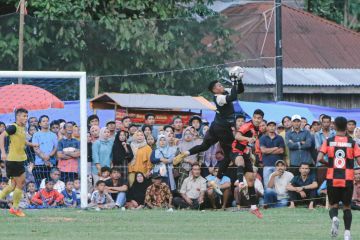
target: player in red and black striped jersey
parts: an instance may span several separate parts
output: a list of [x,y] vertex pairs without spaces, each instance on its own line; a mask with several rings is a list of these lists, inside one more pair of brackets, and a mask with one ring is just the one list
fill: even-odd
[[[335,120],[335,125],[337,132],[336,136],[330,138],[325,141],[324,142],[320,150],[318,157],[318,161],[327,165],[328,166],[326,178],[327,178],[327,192],[330,205],[330,209],[329,214],[332,221],[331,235],[335,238],[338,234],[339,224],[338,214],[339,202],[343,203],[344,220],[345,228],[344,239],[351,239],[350,229],[352,220],[351,203],[353,191],[354,171],[354,160],[356,159],[360,165],[360,148],[352,138],[346,134],[347,119],[343,117],[337,117]],[[328,162],[324,161],[324,156],[328,155]]]
[[263,120],[264,114],[262,110],[258,109],[253,112],[252,120],[248,122],[243,125],[236,131],[235,135],[235,139],[232,144],[232,151],[231,158],[235,163],[237,167],[237,174],[239,185],[240,190],[244,188],[244,183],[243,178],[245,172],[245,177],[247,184],[251,207],[251,213],[255,214],[258,218],[262,218],[262,215],[256,205],[256,194],[254,185],[255,181],[253,170],[253,164],[251,160],[251,147],[250,145],[254,144],[259,134],[259,126]]

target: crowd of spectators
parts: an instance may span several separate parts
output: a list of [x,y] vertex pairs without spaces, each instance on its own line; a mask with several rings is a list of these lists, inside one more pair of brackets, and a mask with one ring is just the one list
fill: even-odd
[[[241,190],[236,180],[236,166],[232,163],[221,180],[216,177],[224,155],[218,143],[210,147],[207,151],[187,157],[176,165],[173,161],[177,155],[201,143],[209,127],[209,123],[198,115],[192,116],[188,123],[178,116],[174,117],[171,124],[162,126],[156,124],[156,115],[148,113],[141,124],[132,123],[130,117],[101,123],[97,115],[88,116],[88,126],[81,131],[88,131],[88,206],[97,210],[114,208],[127,209],[155,208],[216,209],[225,209],[229,207],[248,208],[250,204],[246,184]],[[259,127],[260,135],[254,144],[251,144],[256,193],[258,204],[266,208],[275,207],[296,207],[302,204],[309,208],[326,205],[326,166],[322,163],[316,162],[317,155],[323,142],[336,134],[332,117],[322,114],[319,119],[309,123],[306,118],[297,115],[284,117],[280,123],[264,120]],[[40,147],[26,149],[28,159],[26,165],[26,187],[20,207],[25,208],[80,207],[80,197],[79,162],[80,156],[80,128],[76,123],[62,119],[54,120],[45,115],[38,118],[32,117],[28,118],[27,140],[36,144]],[[357,165],[355,173],[352,208],[360,210],[360,170]],[[360,128],[356,128],[356,121],[348,120],[347,133],[360,145]],[[0,190],[8,184],[4,162],[0,162],[1,177]],[[233,134],[246,122],[245,116],[237,116]],[[0,206],[4,208],[11,207],[12,195],[1,201]],[[0,121],[0,134],[6,130],[6,124]]]

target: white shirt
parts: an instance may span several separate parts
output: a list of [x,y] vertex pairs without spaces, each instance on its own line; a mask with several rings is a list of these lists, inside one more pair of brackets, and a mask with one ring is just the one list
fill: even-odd
[[226,100],[226,95],[216,95],[216,103],[220,106],[222,106],[226,104],[227,103]]
[[[65,186],[64,182],[63,182],[60,180],[58,180],[54,185],[54,189],[58,191],[60,194],[64,189],[65,191]],[[45,187],[45,180],[44,178],[41,182],[40,187],[40,189],[44,189]]]
[[[288,194],[286,188],[286,187],[291,181],[294,176],[293,174],[287,171],[285,171],[282,176],[276,176],[274,180],[274,188],[277,195],[278,200],[286,198],[288,198]],[[270,178],[271,178],[274,173],[273,172],[270,176]]]

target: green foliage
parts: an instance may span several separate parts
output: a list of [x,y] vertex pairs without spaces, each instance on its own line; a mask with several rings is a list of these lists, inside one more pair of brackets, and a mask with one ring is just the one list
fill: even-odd
[[341,1],[337,0],[306,0],[306,9],[314,14],[343,25],[348,28],[352,29],[356,31],[360,31],[360,4],[359,0],[345,0]]
[[[88,75],[135,74],[145,72],[153,72],[196,67],[223,63],[237,57],[232,50],[233,46],[230,40],[231,31],[223,27],[225,17],[219,16],[206,7],[211,1],[199,0],[195,1],[185,0],[177,1],[171,0],[110,0],[33,0],[28,2],[29,15],[25,19],[25,24],[24,70],[35,70],[87,71]],[[160,74],[156,75],[152,74],[138,76],[101,78],[100,91],[143,92],[150,92],[166,94],[190,94],[195,95],[205,91],[204,85],[210,80],[219,76],[219,68],[206,68],[201,70]],[[7,18],[0,18],[0,69],[16,69],[17,63],[18,16],[14,15]],[[7,0],[17,5],[18,0]],[[206,45],[211,42],[211,46]]]

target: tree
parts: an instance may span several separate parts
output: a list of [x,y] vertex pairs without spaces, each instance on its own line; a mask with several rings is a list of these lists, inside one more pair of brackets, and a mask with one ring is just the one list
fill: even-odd
[[[232,31],[223,27],[225,17],[218,15],[206,7],[211,1],[171,0],[110,0],[31,0],[27,7],[29,14],[25,19],[26,25],[25,29],[24,70],[46,70],[85,71],[90,75],[131,74],[127,76],[101,78],[100,87],[102,91],[141,92],[150,92],[168,94],[197,94],[205,91],[204,84],[218,76],[221,69],[213,68],[206,68],[199,70],[168,73],[155,75],[150,73],[160,71],[197,67],[222,63],[231,60],[237,56],[232,49],[232,44],[229,38]],[[0,67],[7,69],[16,69],[17,55],[17,15],[8,18],[0,29],[0,39],[6,39],[6,44],[0,40]],[[205,39],[215,39],[210,46]],[[17,4],[18,0],[8,0],[9,3]],[[132,75],[145,72],[150,74],[144,75]]]

